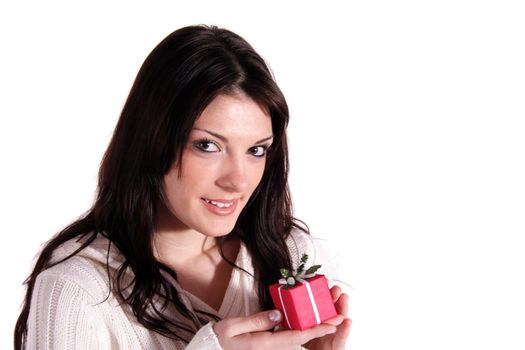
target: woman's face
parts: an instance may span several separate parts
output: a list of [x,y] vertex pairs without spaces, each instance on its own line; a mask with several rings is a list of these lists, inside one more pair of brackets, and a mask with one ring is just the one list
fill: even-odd
[[170,228],[179,231],[194,230],[207,236],[215,237],[225,235],[231,232],[239,216],[262,177],[265,166],[267,149],[272,143],[272,125],[270,116],[251,99],[243,94],[219,95],[207,106],[199,118],[195,121],[182,157],[182,171],[179,175],[179,166],[173,166],[164,178],[164,187],[169,212],[173,215]]

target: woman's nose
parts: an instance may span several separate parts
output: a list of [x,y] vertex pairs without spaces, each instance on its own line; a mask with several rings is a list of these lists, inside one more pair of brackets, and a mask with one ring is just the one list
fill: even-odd
[[224,162],[222,171],[221,172],[221,176],[216,180],[217,185],[231,192],[242,192],[246,190],[249,185],[248,167],[245,159],[244,161],[242,156],[231,156]]

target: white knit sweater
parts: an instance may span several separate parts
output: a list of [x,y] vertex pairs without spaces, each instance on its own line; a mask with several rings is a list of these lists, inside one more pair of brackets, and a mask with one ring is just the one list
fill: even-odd
[[[114,247],[107,258],[108,240],[100,235],[95,241],[75,256],[41,273],[36,280],[32,298],[28,323],[27,349],[55,349],[59,350],[86,349],[201,349],[218,350],[222,349],[213,330],[213,321],[202,326],[188,343],[178,340],[168,338],[146,328],[139,323],[127,304],[122,303],[109,291],[107,261],[112,274],[120,265],[123,260]],[[182,289],[175,280],[170,281],[178,290],[182,300],[188,309],[208,312],[221,318],[247,316],[260,311],[254,279],[248,274],[238,269],[233,269],[230,281],[221,306],[218,312],[190,293]],[[324,265],[319,272],[326,275],[329,280],[336,278],[337,270],[335,263],[329,256],[318,240],[295,229],[287,242],[293,261],[298,262],[302,253],[306,253],[311,257],[310,262]],[[245,246],[242,243],[235,264],[253,274],[252,262]],[[56,251],[53,259],[59,259],[74,251],[80,244],[75,242],[68,242]],[[171,306],[167,311],[172,313],[172,318],[177,319],[175,307]]]

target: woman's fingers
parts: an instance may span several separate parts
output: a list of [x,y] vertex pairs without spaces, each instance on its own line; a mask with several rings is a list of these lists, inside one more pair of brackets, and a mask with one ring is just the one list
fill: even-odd
[[342,289],[338,286],[333,286],[330,290],[332,298],[332,300],[334,303],[337,302],[337,301],[342,293]]
[[330,289],[333,301],[337,312],[340,316],[344,318],[343,322],[337,327],[337,332],[334,334],[332,342],[332,350],[343,350],[345,347],[346,341],[349,335],[352,321],[346,317],[348,316],[348,302],[349,298],[347,294],[343,293],[340,287],[335,286]]
[[332,344],[332,349],[336,350],[340,350],[345,349],[345,347],[346,341],[350,333],[351,323],[352,323],[351,319],[345,319],[343,323],[339,326],[337,332],[334,336]]
[[345,320],[345,316],[339,314],[333,318],[323,322],[324,323],[329,324],[334,326],[338,326]]
[[278,310],[272,310],[258,313],[251,316],[226,319],[220,321],[214,324],[213,328],[222,347],[227,350],[234,349],[271,349],[273,350],[292,347],[304,344],[313,339],[336,333],[337,329],[336,325],[342,324],[344,318],[340,315],[329,321],[333,324],[326,323],[321,324],[309,329],[301,331],[295,330],[285,330],[274,332],[267,332],[281,322],[282,316]]
[[276,346],[282,345],[289,346],[296,346],[304,344],[308,342],[313,339],[322,337],[331,334],[335,333],[338,329],[334,326],[329,324],[321,324],[306,330],[301,331],[297,330],[285,330],[273,333],[270,338],[272,338],[270,342]]
[[346,318],[348,314],[348,295],[343,293],[339,296],[339,297],[337,301],[335,302],[335,306],[336,310],[339,315],[343,315]]
[[276,310],[262,312],[246,317],[231,318],[222,320],[214,325],[214,329],[216,333],[227,337],[231,337],[246,333],[264,331],[272,329],[281,322],[282,317],[280,312]]

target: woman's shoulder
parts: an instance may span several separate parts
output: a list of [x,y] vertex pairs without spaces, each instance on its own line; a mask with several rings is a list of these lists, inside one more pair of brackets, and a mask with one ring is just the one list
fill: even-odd
[[294,226],[286,240],[294,270],[298,267],[301,258],[303,254],[308,254],[308,261],[307,265],[321,265],[319,272],[326,275],[330,278],[336,278],[338,274],[338,269],[337,254],[326,239],[317,238],[305,230]]
[[110,289],[109,275],[108,274],[111,270],[111,253],[108,260],[108,253],[109,241],[103,237],[98,237],[79,252],[75,252],[81,247],[82,241],[72,240],[66,242],[56,249],[53,255],[52,261],[53,265],[40,273],[37,278],[37,283],[46,284],[75,286],[95,300],[102,300],[107,297]]
[[295,226],[291,231],[286,240],[286,242],[292,261],[295,265],[300,259],[303,254],[307,254],[311,256],[315,255],[315,250],[314,246],[313,239],[309,232]]
[[[169,348],[177,349],[179,342],[162,336],[145,328],[136,321],[130,308],[114,292],[110,286],[110,276],[120,264],[113,255],[119,255],[106,238],[99,236],[83,249],[77,252],[82,245],[82,241],[68,241],[55,250],[53,257],[54,265],[41,272],[36,279],[31,300],[30,314],[28,320],[29,327],[28,344],[45,343],[54,346],[55,342],[72,343],[71,348],[92,348],[89,344],[93,344],[93,348],[116,349]],[[48,338],[49,334],[54,334],[53,340]],[[71,253],[75,254],[61,262],[63,258],[68,257]],[[57,330],[50,333],[47,329]]]

